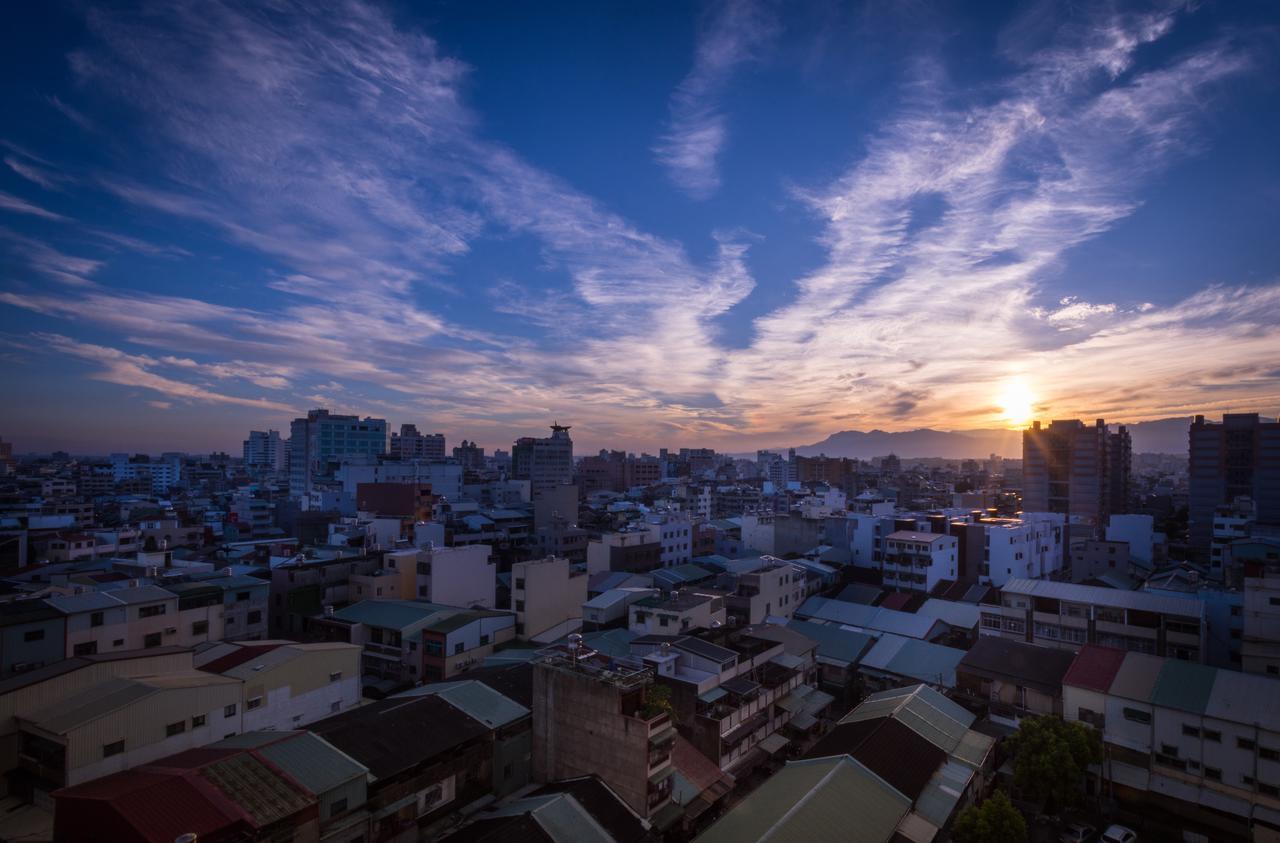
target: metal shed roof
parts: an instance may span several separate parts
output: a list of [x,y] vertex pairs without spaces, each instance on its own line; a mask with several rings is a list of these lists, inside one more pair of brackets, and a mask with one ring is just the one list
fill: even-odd
[[1198,599],[1165,595],[1142,591],[1131,591],[1045,580],[1033,580],[1022,578],[1010,578],[1002,588],[1002,592],[1072,602],[1200,618],[1204,616],[1204,604]]

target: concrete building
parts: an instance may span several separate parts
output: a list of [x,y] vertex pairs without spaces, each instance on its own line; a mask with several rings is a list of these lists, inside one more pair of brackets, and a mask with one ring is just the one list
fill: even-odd
[[1064,718],[1089,724],[1101,732],[1105,753],[1104,763],[1094,771],[1096,787],[1126,806],[1166,813],[1179,825],[1208,839],[1271,839],[1280,828],[1280,715],[1275,704],[1280,697],[1280,680],[1138,653],[1088,646],[1081,650],[1064,678]]
[[358,644],[363,648],[362,671],[365,686],[383,694],[419,681],[442,681],[476,667],[499,645],[515,638],[515,616],[509,613],[447,606],[417,601],[366,600],[309,619],[307,634],[312,638]]
[[243,460],[246,468],[262,471],[281,473],[287,471],[289,454],[286,440],[282,440],[278,431],[269,430],[267,431],[251,431],[248,438],[243,442]]
[[439,433],[431,434],[421,434],[414,424],[402,424],[398,433],[392,432],[390,441],[389,456],[399,460],[443,460],[446,455],[445,435]]
[[290,497],[304,498],[309,496],[316,478],[333,474],[344,457],[359,455],[374,456],[384,454],[387,448],[387,424],[385,420],[370,418],[361,419],[353,415],[335,415],[324,409],[310,410],[305,418],[295,419],[291,425],[290,450]]
[[1248,542],[1249,548],[1233,546],[1233,551],[1250,558],[1243,563],[1243,589],[1241,659],[1241,668],[1247,672],[1280,677],[1280,539],[1268,541],[1256,540]]
[[61,614],[42,600],[17,600],[0,604],[0,680],[59,661],[67,655],[66,633]]
[[417,551],[417,599],[445,605],[490,609],[495,608],[496,584],[496,562],[490,558],[491,549],[488,545],[478,544],[458,547],[424,547]]
[[516,633],[519,638],[544,643],[549,643],[581,629],[583,624],[583,605],[587,598],[588,575],[585,568],[577,569],[568,559],[550,557],[512,564],[510,610],[516,614]]
[[569,434],[570,426],[561,426],[557,423],[551,426],[552,436],[544,438],[523,437],[515,441],[512,451],[512,478],[529,481],[533,492],[552,486],[573,483],[573,445]]
[[274,730],[281,731],[299,728],[361,704],[361,648],[354,644],[339,642],[302,643],[270,640],[251,643],[222,643],[202,648],[193,658],[193,665],[199,670],[240,680],[244,731]]
[[1190,453],[1189,476],[1189,532],[1192,545],[1207,555],[1212,538],[1214,514],[1218,507],[1231,504],[1239,497],[1252,499],[1257,523],[1280,526],[1280,420],[1264,420],[1257,414],[1225,414],[1221,423],[1214,423],[1197,414],[1189,430]]
[[673,769],[671,757],[676,731],[669,711],[648,701],[648,692],[654,681],[654,671],[648,668],[635,668],[589,650],[558,647],[533,661],[533,778],[540,783],[593,774],[598,775],[631,809],[644,818],[652,817],[670,802]]
[[372,574],[382,568],[382,554],[362,555],[346,557],[309,559],[302,558],[272,568],[269,595],[269,635],[273,637],[295,638],[302,635],[308,619],[322,612],[325,606],[340,606],[357,601],[350,586],[351,577]]
[[709,594],[698,593],[690,590],[674,590],[666,596],[645,598],[630,604],[628,628],[638,635],[653,634],[675,635],[698,629],[710,629],[716,624],[723,626],[728,621],[724,597],[713,593]]
[[1098,419],[1092,428],[1078,420],[1054,420],[1045,428],[1037,420],[1023,435],[1023,469],[1022,486],[1024,511],[1061,513],[1067,516],[1070,522],[1086,525],[1096,534],[1100,531],[1109,515],[1127,511],[1131,454],[1130,437],[1124,425],[1115,433],[1109,433],[1104,420]]
[[647,527],[642,527],[603,534],[599,540],[589,542],[587,548],[587,563],[589,572],[614,571],[635,573],[651,571],[661,566],[662,544]]
[[1000,605],[981,604],[981,633],[1076,651],[1088,643],[1200,662],[1205,661],[1209,631],[1204,604],[1198,599],[1067,583],[1016,579],[1008,582],[1001,591]]
[[930,593],[940,580],[956,580],[958,549],[958,538],[943,534],[908,531],[896,531],[886,536],[883,563],[883,581],[886,587]]

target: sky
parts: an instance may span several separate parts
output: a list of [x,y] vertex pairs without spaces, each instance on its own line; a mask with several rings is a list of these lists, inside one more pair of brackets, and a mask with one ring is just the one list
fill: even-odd
[[313,406],[374,416],[494,447],[570,423],[577,450],[695,446],[737,450],[814,442],[839,429],[994,428],[1059,416],[1131,421],[1204,413],[1280,411],[1280,154],[1280,9],[1266,0],[1131,4],[1066,2],[676,3],[334,2],[27,3],[13,7],[0,48],[0,372],[0,435],[19,451],[236,451],[249,429],[281,428]]

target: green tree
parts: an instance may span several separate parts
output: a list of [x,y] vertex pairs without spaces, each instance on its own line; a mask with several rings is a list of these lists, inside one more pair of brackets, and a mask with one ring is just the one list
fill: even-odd
[[958,843],[1016,843],[1027,840],[1027,829],[1024,817],[1012,804],[1009,798],[1003,791],[997,790],[979,806],[969,806],[958,817],[952,831],[952,839]]
[[1008,741],[1014,756],[1014,785],[1024,798],[1042,803],[1045,811],[1051,812],[1077,804],[1082,800],[1084,778],[1089,765],[1101,763],[1104,757],[1098,731],[1077,721],[1067,722],[1053,715],[1023,718],[1018,730]]

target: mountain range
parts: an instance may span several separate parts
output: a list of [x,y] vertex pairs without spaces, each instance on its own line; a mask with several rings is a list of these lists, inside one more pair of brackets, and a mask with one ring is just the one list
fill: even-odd
[[[914,458],[935,457],[949,459],[984,458],[994,454],[1010,458],[1022,458],[1022,431],[1006,429],[982,429],[958,431],[942,431],[925,428],[910,431],[892,432],[880,430],[838,432],[815,444],[795,447],[799,456],[826,456],[868,459],[893,453],[901,457]],[[1128,425],[1134,453],[1159,453],[1183,455],[1187,454],[1190,417],[1182,417],[1140,422]]]

